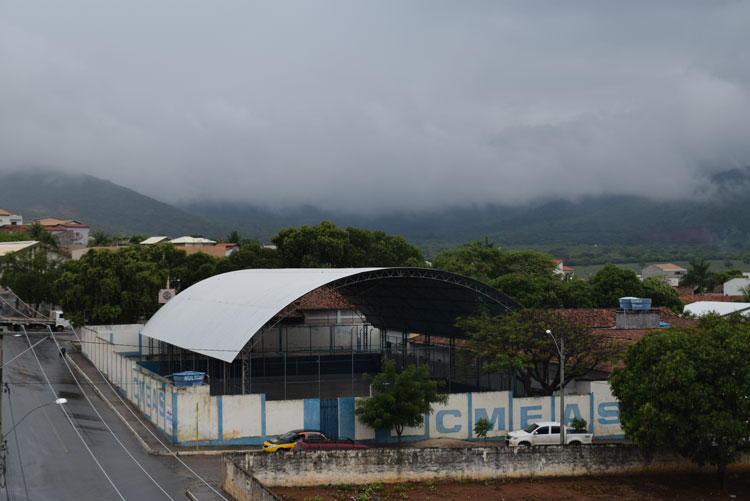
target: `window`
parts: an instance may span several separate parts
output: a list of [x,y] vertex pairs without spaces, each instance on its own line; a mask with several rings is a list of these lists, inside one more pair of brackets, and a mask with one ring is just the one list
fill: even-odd
[[539,435],[544,435],[549,434],[549,427],[547,426],[546,426],[538,428],[535,433]]
[[552,425],[550,434],[559,434],[560,432],[560,426],[553,426]]

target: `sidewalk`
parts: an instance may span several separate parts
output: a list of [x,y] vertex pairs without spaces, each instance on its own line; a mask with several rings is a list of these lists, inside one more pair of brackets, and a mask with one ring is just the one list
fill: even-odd
[[90,361],[78,350],[70,350],[66,352],[66,357],[73,368],[93,389],[97,394],[118,416],[133,434],[147,453],[154,455],[163,455],[168,456],[172,454],[159,441],[165,444],[177,455],[182,456],[205,455],[220,455],[224,453],[259,451],[262,447],[255,447],[239,446],[235,447],[227,446],[215,447],[201,445],[197,451],[194,446],[173,446],[164,435],[150,423],[146,417],[126,399],[116,393]]

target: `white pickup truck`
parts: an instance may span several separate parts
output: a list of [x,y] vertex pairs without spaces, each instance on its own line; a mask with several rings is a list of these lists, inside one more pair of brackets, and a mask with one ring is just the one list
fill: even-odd
[[[560,445],[560,426],[559,422],[539,422],[533,424],[522,430],[512,431],[508,433],[507,442],[509,446],[529,447],[535,445]],[[565,437],[567,445],[572,445],[591,444],[593,441],[593,434],[589,433],[581,433],[575,432],[570,429],[566,429]]]

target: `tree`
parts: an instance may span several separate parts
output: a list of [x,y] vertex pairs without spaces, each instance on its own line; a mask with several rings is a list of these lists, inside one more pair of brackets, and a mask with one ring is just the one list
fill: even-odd
[[526,250],[505,252],[486,239],[485,242],[470,242],[457,249],[444,251],[437,255],[433,261],[434,268],[461,274],[488,283],[504,275],[511,274],[518,274],[536,277],[540,276],[547,277],[551,276],[554,263],[550,255],[539,252]]
[[684,306],[676,289],[663,281],[660,277],[650,277],[643,281],[643,295],[652,299],[652,306],[664,306],[678,314],[682,313]]
[[39,309],[39,304],[43,301],[50,303],[56,302],[56,295],[52,284],[60,277],[62,270],[62,262],[55,254],[49,253],[46,248],[40,247],[20,253],[10,253],[3,258],[0,270],[0,284],[11,289],[22,299],[26,302],[35,305],[35,309]]
[[65,263],[62,276],[53,284],[61,305],[74,325],[81,325],[86,322],[105,324],[118,323],[132,323],[152,314],[158,309],[158,292],[165,284],[167,272],[150,259],[154,250],[146,246],[130,246],[115,251],[105,250],[90,250],[80,261],[69,261]]
[[750,301],[750,285],[746,285],[740,289],[740,291],[743,296],[743,301],[747,302]]
[[488,432],[492,429],[492,424],[487,418],[483,417],[476,421],[473,431],[478,437],[483,438],[486,446],[487,440],[487,436]]
[[676,328],[650,333],[628,349],[625,359],[625,368],[614,370],[611,379],[612,392],[619,400],[620,419],[626,436],[647,449],[672,451],[687,458],[701,466],[707,464],[716,466],[721,488],[725,486],[726,467],[735,460],[739,451],[750,445],[750,334],[750,319],[737,315],[727,318],[703,317],[695,327]]
[[59,244],[52,234],[52,233],[44,229],[40,223],[37,221],[32,224],[30,229],[28,233],[32,240],[38,241],[54,249],[59,249]]
[[101,231],[97,231],[92,234],[92,237],[89,243],[89,247],[101,247],[111,245],[113,242],[113,238],[105,232]]
[[238,231],[234,230],[233,229],[225,238],[225,242],[228,243],[235,243],[239,244],[242,240],[240,235]]
[[695,258],[689,262],[689,269],[681,281],[681,285],[695,286],[699,293],[703,293],[709,286],[709,283],[711,278],[710,265],[704,258]]
[[401,236],[390,236],[380,231],[373,232],[356,228],[341,229],[326,220],[312,227],[304,225],[299,228],[287,228],[280,231],[272,240],[277,247],[283,266],[293,268],[320,267],[405,266],[424,267],[424,257],[419,249],[409,244]]
[[608,264],[596,273],[590,280],[593,297],[597,307],[606,308],[618,307],[620,297],[643,297],[643,287],[641,282],[635,272],[631,270],[622,268],[612,264]]
[[522,382],[525,392],[530,395],[538,394],[551,395],[560,387],[559,370],[552,365],[559,357],[553,339],[544,332],[551,329],[557,339],[564,338],[565,358],[565,384],[588,373],[602,363],[616,360],[621,352],[620,344],[586,327],[570,321],[553,311],[526,309],[511,315],[491,316],[485,308],[480,308],[473,316],[459,320],[457,325],[465,331],[469,338],[466,344],[466,353],[481,364],[486,372],[512,372]]
[[424,415],[432,412],[432,403],[446,403],[447,395],[438,393],[439,383],[430,379],[429,366],[423,365],[418,367],[410,365],[400,373],[396,372],[395,361],[383,358],[381,372],[372,379],[365,375],[365,379],[370,382],[375,393],[374,397],[356,401],[355,415],[364,423],[376,429],[393,429],[397,432],[399,448],[401,446],[404,427],[414,427],[422,425],[424,421]]

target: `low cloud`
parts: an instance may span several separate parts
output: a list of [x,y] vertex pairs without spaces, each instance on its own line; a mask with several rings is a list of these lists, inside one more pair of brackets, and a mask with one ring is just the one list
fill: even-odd
[[6,5],[0,23],[0,111],[0,169],[42,166],[97,175],[167,202],[219,200],[282,208],[303,204],[361,212],[491,203],[520,203],[541,198],[608,194],[638,194],[669,199],[691,195],[710,173],[750,165],[750,52],[750,35],[743,21],[750,18],[750,4],[743,2],[576,3],[542,2],[269,2],[264,4],[241,2],[131,2],[121,5],[72,0],[65,2],[17,2]]

